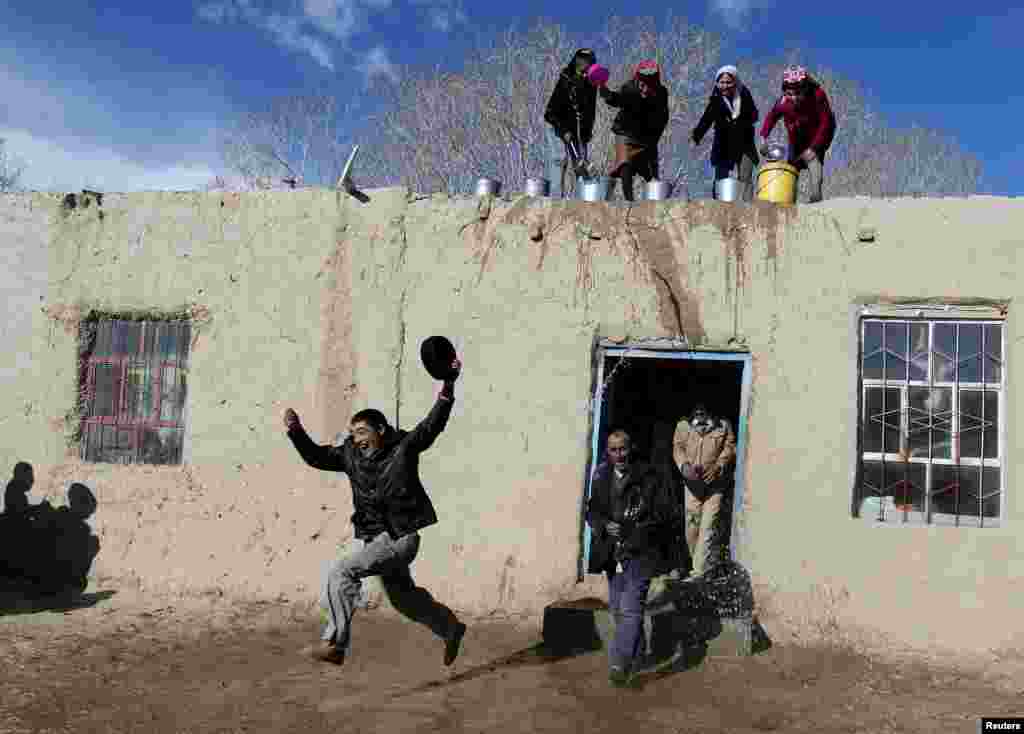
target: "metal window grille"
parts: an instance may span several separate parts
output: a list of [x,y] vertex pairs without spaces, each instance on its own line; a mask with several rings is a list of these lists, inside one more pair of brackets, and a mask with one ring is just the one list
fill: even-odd
[[84,461],[123,464],[181,464],[184,429],[183,417],[187,392],[188,358],[191,328],[187,321],[132,321],[112,319],[93,322],[89,325],[89,347],[84,355],[84,412],[80,454]]
[[1002,319],[903,318],[862,318],[860,340],[861,415],[860,420],[860,467],[856,501],[860,516],[887,522],[981,527],[998,526],[1002,507],[1005,404],[1004,330]]

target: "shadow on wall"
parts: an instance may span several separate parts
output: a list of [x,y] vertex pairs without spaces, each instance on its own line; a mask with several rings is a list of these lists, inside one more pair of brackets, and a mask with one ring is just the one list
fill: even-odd
[[54,507],[46,500],[34,505],[29,502],[28,495],[34,483],[34,471],[28,462],[17,462],[4,494],[4,508],[0,516],[0,613],[64,609],[87,606],[109,596],[112,592],[84,595],[91,566],[101,547],[86,520],[96,512],[97,502],[91,490],[83,484],[75,483],[69,487],[66,506]]

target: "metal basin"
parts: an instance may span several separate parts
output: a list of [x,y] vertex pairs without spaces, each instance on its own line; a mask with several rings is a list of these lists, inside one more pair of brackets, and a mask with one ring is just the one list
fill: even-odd
[[658,180],[651,180],[646,183],[645,196],[646,200],[652,200],[657,201],[669,199],[672,195],[673,188],[670,182]]
[[715,181],[715,198],[720,201],[733,202],[737,201],[741,198],[742,184],[738,179],[732,178],[724,178]]
[[528,178],[525,182],[525,192],[528,197],[548,197],[550,193],[550,181],[543,178]]
[[611,179],[605,176],[588,179],[580,177],[577,181],[576,191],[579,199],[585,201],[595,202],[608,200],[611,189]]
[[483,178],[478,179],[476,186],[476,193],[477,197],[490,195],[491,196],[497,196],[500,191],[501,186],[501,182],[490,178],[483,177]]

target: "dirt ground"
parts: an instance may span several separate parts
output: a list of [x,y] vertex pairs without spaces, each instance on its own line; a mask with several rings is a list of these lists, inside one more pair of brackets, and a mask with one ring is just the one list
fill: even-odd
[[479,620],[471,624],[456,665],[444,669],[441,644],[425,630],[380,610],[361,612],[356,621],[353,653],[341,669],[301,658],[299,650],[317,638],[317,610],[308,602],[232,603],[224,598],[181,600],[125,591],[86,594],[91,606],[60,610],[15,609],[9,599],[0,607],[0,732],[144,732],[149,733],[354,732],[398,734],[418,732],[630,732],[634,734],[743,732],[975,732],[979,716],[1024,716],[1024,683],[1021,659],[994,661],[987,669],[924,657],[887,661],[843,648],[790,644],[768,619],[763,622],[775,645],[752,659],[705,659],[686,671],[646,678],[637,689],[617,690],[608,685],[603,651],[556,657],[541,652],[539,620]]

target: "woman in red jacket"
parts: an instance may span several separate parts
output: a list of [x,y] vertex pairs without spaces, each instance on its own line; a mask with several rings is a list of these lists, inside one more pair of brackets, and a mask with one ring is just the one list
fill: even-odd
[[825,91],[802,67],[792,65],[783,72],[782,95],[765,118],[761,132],[762,142],[767,144],[767,139],[780,117],[784,120],[788,135],[790,163],[796,166],[798,170],[808,170],[811,177],[810,203],[822,200],[823,159],[835,136],[836,121]]

